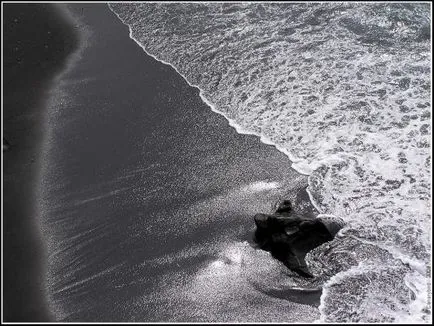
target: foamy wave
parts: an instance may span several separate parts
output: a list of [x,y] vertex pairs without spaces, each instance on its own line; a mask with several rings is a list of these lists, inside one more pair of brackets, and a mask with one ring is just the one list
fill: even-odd
[[[333,256],[322,257],[323,268],[330,267],[328,277],[339,275],[350,288],[352,279],[371,280],[373,286],[359,294],[367,305],[356,317],[342,310],[339,316],[324,308],[326,320],[390,320],[406,314],[419,320],[414,307],[429,305],[419,278],[426,279],[424,271],[430,260],[431,208],[431,101],[430,9],[426,4],[352,4],[348,3],[294,4],[146,4],[110,4],[111,8],[130,29],[130,35],[148,54],[176,69],[189,84],[199,88],[201,97],[214,111],[224,115],[238,132],[258,135],[264,143],[272,144],[290,158],[295,169],[309,176],[309,195],[314,206],[322,213],[340,217],[348,223],[343,236],[341,261],[336,261]],[[374,288],[384,286],[383,273],[391,284],[399,284],[417,294],[401,306],[390,304],[382,310],[375,309],[375,303],[385,299]],[[355,274],[345,274],[363,261],[366,267],[375,260],[369,255],[373,250],[382,254],[384,261],[375,261],[379,271],[361,269]],[[351,291],[341,292],[327,291],[323,299],[330,303],[338,297],[352,296]],[[358,239],[356,259],[351,254],[352,239]],[[320,251],[313,251],[312,264],[319,259]],[[404,261],[411,261],[410,269],[401,269]],[[392,265],[405,272],[401,274],[387,268]],[[391,300],[400,300],[398,295],[390,292]]]

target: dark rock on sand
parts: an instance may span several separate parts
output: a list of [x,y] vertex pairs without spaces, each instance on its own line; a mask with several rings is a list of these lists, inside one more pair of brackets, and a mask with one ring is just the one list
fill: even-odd
[[271,215],[263,214],[256,214],[254,218],[257,228],[255,235],[255,241],[261,249],[271,252],[272,256],[281,261],[290,269],[305,277],[314,277],[309,271],[305,259],[306,254],[316,247],[326,242],[331,241],[338,232],[344,226],[343,221],[335,219],[307,218],[295,213],[292,208],[290,201],[286,200],[280,204],[275,213]]

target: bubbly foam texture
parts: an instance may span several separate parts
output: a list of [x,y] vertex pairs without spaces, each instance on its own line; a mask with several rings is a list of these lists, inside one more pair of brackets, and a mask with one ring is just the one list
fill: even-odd
[[[330,255],[321,255],[321,250],[315,250],[310,254],[312,264],[322,262],[314,271],[329,280],[325,287],[321,308],[322,321],[370,321],[427,320],[426,267],[430,260],[431,208],[431,181],[430,10],[429,4],[358,4],[352,3],[242,4],[238,3],[212,4],[118,4],[109,6],[130,29],[131,35],[147,52],[161,61],[171,64],[190,84],[199,87],[203,99],[217,111],[222,113],[239,132],[257,134],[264,142],[273,144],[291,159],[296,170],[309,176],[309,193],[313,204],[321,213],[341,217],[348,225],[339,239],[332,242]],[[337,309],[344,301],[346,308]]]

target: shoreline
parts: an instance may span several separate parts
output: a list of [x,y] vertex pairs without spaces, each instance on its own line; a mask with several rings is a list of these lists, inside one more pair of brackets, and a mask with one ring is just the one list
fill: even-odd
[[3,236],[3,272],[4,299],[3,314],[4,321],[50,321],[52,316],[46,303],[44,273],[45,245],[41,239],[41,233],[38,223],[38,183],[46,125],[46,109],[50,92],[56,80],[65,67],[66,59],[77,45],[78,41],[70,23],[65,19],[64,14],[56,4],[13,4],[3,4],[4,14],[4,63],[3,136],[10,144],[10,149],[2,152],[3,164]]
[[[73,15],[82,10],[81,24],[89,27],[92,39],[76,66],[64,75],[51,104],[50,128],[44,174],[44,209],[43,224],[51,259],[48,266],[49,300],[59,321],[136,321],[237,320],[281,320],[298,318],[291,309],[315,311],[316,295],[308,305],[266,294],[274,281],[262,284],[261,290],[245,293],[250,297],[248,306],[239,305],[236,311],[226,316],[208,310],[224,308],[230,302],[226,299],[206,307],[202,299],[191,303],[187,295],[180,298],[171,289],[174,280],[185,274],[190,285],[201,287],[195,277],[207,272],[206,265],[221,267],[220,258],[225,256],[223,265],[235,283],[225,296],[244,302],[242,289],[252,287],[250,278],[263,283],[267,274],[257,274],[255,266],[249,266],[248,274],[238,281],[238,258],[231,257],[230,252],[242,250],[253,263],[257,254],[264,264],[268,256],[250,248],[245,240],[254,224],[252,215],[259,211],[267,212],[275,202],[288,196],[302,209],[308,211],[305,177],[290,168],[287,156],[254,137],[237,133],[222,115],[210,110],[201,97],[198,89],[190,86],[180,74],[145,53],[128,35],[127,28],[105,4],[97,5],[80,4],[68,6]],[[257,313],[258,309],[268,314],[263,316]],[[218,296],[211,296],[211,300],[220,300]],[[188,288],[179,291],[190,294]],[[278,273],[271,266],[270,273]],[[286,274],[278,275],[286,279]]]
[[[229,125],[236,130],[237,133],[241,135],[250,135],[258,137],[262,143],[266,145],[270,145],[274,147],[280,152],[286,155],[288,159],[290,167],[296,171],[301,175],[305,175],[309,177],[313,171],[308,171],[297,169],[296,164],[297,162],[301,161],[292,156],[289,151],[276,144],[263,135],[247,130],[241,126],[234,120],[230,118],[223,112],[218,110],[215,105],[211,102],[204,96],[203,91],[200,87],[189,82],[187,78],[173,65],[170,63],[158,58],[157,56],[148,52],[144,46],[133,36],[133,32],[130,26],[124,23],[117,13],[111,9],[109,4],[107,4],[109,10],[115,14],[121,23],[128,27],[129,32],[129,36],[145,53],[153,58],[158,61],[174,69],[186,82],[190,86],[198,90],[199,91],[199,95],[204,103],[214,112],[222,116],[227,120]],[[310,203],[316,211],[317,214],[321,215],[322,214],[320,209],[315,203],[310,192],[308,187],[306,187],[306,192],[309,198]]]
[[[130,38],[134,40],[144,51],[146,53],[158,61],[164,64],[171,66],[178,74],[182,76],[187,83],[191,86],[197,88],[199,91],[199,95],[205,104],[206,104],[210,107],[212,111],[224,116],[229,123],[229,125],[235,128],[239,134],[247,134],[254,135],[259,137],[263,143],[268,144],[274,145],[277,149],[287,155],[292,163],[292,167],[300,173],[304,174],[302,171],[297,170],[295,164],[293,164],[297,161],[292,160],[290,155],[283,150],[281,150],[271,142],[266,139],[262,135],[243,131],[240,127],[235,124],[231,119],[227,118],[225,114],[215,109],[214,105],[207,100],[203,94],[202,90],[197,86],[189,83],[187,79],[178,71],[176,67],[169,63],[164,61],[165,60],[160,60],[155,56],[146,51],[145,47],[140,44],[132,35],[132,31],[130,27]],[[316,208],[319,213],[320,210],[315,204],[312,198],[312,196],[308,188],[306,190],[308,194],[311,204]],[[307,176],[310,173],[305,173]],[[329,216],[334,216],[330,215],[326,214]],[[318,214],[321,215],[323,214]],[[391,250],[386,250],[389,251]]]

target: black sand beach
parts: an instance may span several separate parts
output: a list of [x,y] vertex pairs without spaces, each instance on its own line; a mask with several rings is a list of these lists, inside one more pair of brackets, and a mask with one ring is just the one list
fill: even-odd
[[[87,33],[86,47],[73,67],[53,89],[48,111],[48,132],[42,169],[40,222],[48,255],[46,280],[49,306],[56,320],[72,321],[313,321],[318,317],[319,293],[284,296],[285,290],[275,291],[272,276],[286,280],[287,274],[277,272],[273,260],[248,246],[254,226],[252,217],[255,212],[271,212],[278,201],[284,198],[293,200],[297,209],[307,214],[313,214],[305,192],[306,178],[291,170],[288,158],[273,147],[262,143],[257,137],[238,134],[223,117],[215,113],[200,99],[198,90],[189,86],[173,69],[148,56],[128,35],[128,30],[104,4],[75,4],[67,6],[80,21],[81,30]],[[19,197],[15,196],[9,207],[13,210]],[[14,264],[14,260],[4,260],[5,266]]]
[[62,68],[69,53],[75,48],[77,40],[72,28],[65,20],[55,6],[48,4],[3,4],[3,95],[3,135],[10,145],[10,149],[3,153],[3,290],[3,321],[46,321],[51,318],[45,302],[42,286],[41,264],[44,264],[42,245],[36,220],[38,209],[35,200],[38,173],[41,156],[41,143],[43,139],[45,127],[44,118],[48,90],[54,77]]

